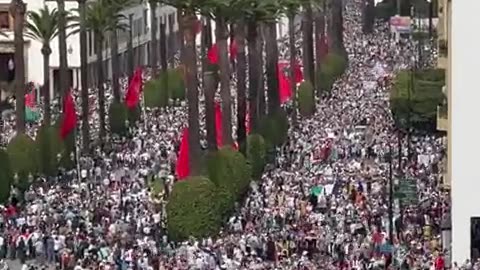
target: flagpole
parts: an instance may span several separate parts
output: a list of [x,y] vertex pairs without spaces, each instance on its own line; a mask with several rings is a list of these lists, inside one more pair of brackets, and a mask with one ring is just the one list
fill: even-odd
[[78,132],[77,131],[77,126],[74,130],[74,144],[75,150],[74,148],[75,154],[76,163],[77,175],[79,182],[81,181],[81,175],[80,162],[79,158],[80,158],[78,149],[77,140],[77,136]]
[[144,91],[142,91],[142,109],[144,120],[144,127],[146,131],[147,129],[148,124],[147,122],[147,118],[145,102],[145,98]]

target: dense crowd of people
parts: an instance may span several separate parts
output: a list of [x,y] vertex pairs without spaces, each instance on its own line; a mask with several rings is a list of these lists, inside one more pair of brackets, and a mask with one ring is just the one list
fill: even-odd
[[[390,38],[387,24],[379,23],[371,35],[362,35],[360,1],[349,1],[344,12],[344,40],[349,59],[347,72],[336,82],[330,95],[317,102],[315,116],[300,120],[299,125],[290,128],[288,142],[278,149],[275,163],[268,166],[260,182],[252,182],[248,197],[220,234],[215,238],[195,239],[182,243],[171,243],[165,235],[165,204],[175,179],[174,172],[181,130],[187,123],[186,104],[157,110],[147,110],[145,121],[131,129],[131,139],[110,138],[109,149],[79,158],[80,170],[63,171],[53,179],[38,179],[25,194],[25,201],[21,210],[10,205],[3,209],[5,214],[0,219],[0,266],[7,262],[18,261],[28,269],[27,265],[79,270],[86,269],[295,269],[430,269],[441,270],[447,268],[448,248],[442,243],[440,223],[449,210],[448,191],[442,188],[442,165],[445,149],[442,137],[431,135],[402,136],[394,130],[388,96],[394,71],[410,67],[416,50],[411,40],[396,41]],[[389,207],[390,173],[398,181],[415,179],[418,203],[403,205],[397,200]],[[164,193],[153,197],[151,179],[161,180],[164,185]],[[5,121],[2,139],[11,137],[13,122]],[[35,137],[36,126],[32,124],[27,131]],[[393,214],[393,225],[388,219]],[[96,116],[92,122],[95,127]]]

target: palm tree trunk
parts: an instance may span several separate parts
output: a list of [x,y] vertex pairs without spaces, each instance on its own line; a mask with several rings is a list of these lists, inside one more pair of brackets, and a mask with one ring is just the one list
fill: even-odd
[[257,130],[258,126],[259,112],[258,107],[259,101],[257,97],[258,96],[260,75],[262,77],[262,69],[259,62],[261,55],[258,50],[258,29],[256,21],[249,21],[247,24],[247,36],[248,58],[249,95],[249,101],[250,125],[253,130]]
[[157,21],[156,14],[157,4],[156,0],[150,0],[149,2],[150,8],[151,30],[150,32],[151,40],[150,46],[151,60],[152,75],[155,79],[158,74],[158,52],[157,31]]
[[103,39],[100,33],[95,33],[95,44],[97,60],[97,68],[98,78],[97,85],[98,91],[99,109],[98,113],[99,113],[100,126],[99,131],[99,137],[100,145],[103,145],[104,140],[106,133],[105,126],[105,122],[106,117],[105,113],[105,96],[103,84],[104,83],[103,64],[103,60],[102,49]]
[[112,41],[111,44],[111,58],[112,80],[112,84],[114,99],[115,102],[120,103],[121,97],[119,80],[120,74],[120,70],[118,48],[118,33],[116,30],[112,31],[111,32]]
[[14,41],[15,53],[14,57],[15,73],[15,81],[16,111],[16,128],[17,134],[25,134],[25,74],[24,51],[24,45],[23,32],[25,20],[26,4],[21,0],[12,0],[10,7],[10,12],[14,18]]
[[216,86],[216,79],[213,71],[205,71],[204,74],[204,79],[205,111],[205,115],[207,138],[207,144],[208,150],[212,153],[216,151],[218,147],[216,137],[215,117],[214,102]]
[[263,24],[260,24],[257,31],[259,32],[257,44],[257,49],[259,57],[258,62],[260,70],[258,83],[257,88],[257,92],[258,108],[257,106],[258,118],[259,120],[266,115],[266,109],[265,86],[265,76],[264,69],[265,65],[264,53],[265,44],[264,33],[264,29]]
[[332,49],[337,52],[344,53],[343,36],[343,5],[342,1],[330,0],[330,12],[328,28],[329,28],[329,38],[331,38]]
[[49,59],[51,52],[51,50],[48,43],[43,45],[42,52],[41,50],[43,57],[43,63],[44,79],[43,89],[44,107],[44,120],[43,124],[46,126],[50,126],[51,122],[50,98],[50,94],[49,90],[50,88],[49,75]]
[[306,81],[310,81],[314,86],[314,82],[315,74],[314,76],[313,49],[313,14],[311,5],[308,3],[306,3],[303,8],[304,8],[304,14],[302,22],[303,46],[303,62],[305,73],[304,71]]
[[131,80],[133,76],[134,70],[134,62],[133,43],[133,27],[134,29],[133,20],[133,14],[130,14],[129,17],[129,31],[128,29],[129,34],[127,48],[128,46],[127,58],[128,56],[128,74],[129,80]]
[[[178,38],[177,42],[178,42],[180,54],[180,62],[183,63],[183,59],[182,58],[184,53],[185,43],[185,38],[183,34],[179,34],[177,38]],[[183,27],[185,27],[186,26],[181,23],[178,24],[178,29],[179,33],[184,33],[184,31]],[[179,21],[178,17],[179,18],[183,18],[182,10],[178,8],[177,13],[177,20]]]
[[208,38],[207,25],[203,25],[202,33],[201,46],[201,57],[203,80],[203,84],[205,100],[205,115],[206,129],[207,147],[210,153],[214,152],[218,149],[216,138],[216,129],[214,104],[215,94],[217,87],[217,79],[213,71],[208,70],[207,49]]
[[245,122],[246,114],[246,84],[247,60],[245,52],[245,25],[243,20],[237,22],[235,33],[235,39],[238,49],[236,70],[237,74],[237,126],[238,124],[237,133],[237,141],[241,151],[245,152],[246,147],[242,147],[245,143],[247,137],[246,130]]
[[206,48],[210,48],[211,47],[213,42],[212,39],[212,29],[210,17],[209,19],[207,16],[206,21]]
[[161,71],[164,77],[163,82],[163,89],[168,89],[168,69],[167,48],[166,27],[165,23],[161,22],[160,25],[160,53]]
[[294,11],[290,11],[288,15],[289,26],[289,39],[290,61],[290,67],[289,71],[290,81],[290,86],[292,90],[293,112],[292,120],[294,127],[297,123],[297,107],[296,102],[297,104],[296,95],[296,88],[295,73],[296,59],[295,36],[295,27],[294,23],[295,15]]
[[64,0],[57,0],[58,9],[59,15],[58,25],[59,31],[58,35],[59,53],[59,76],[60,96],[64,96],[70,85],[70,77],[68,73],[67,50],[67,46],[66,41],[67,43],[66,28],[66,19],[65,4]]
[[[188,112],[189,140],[189,154],[190,160],[189,160],[191,175],[198,175],[200,168],[200,159],[201,155],[200,142],[199,111],[199,98],[197,76],[196,45],[195,47],[195,24],[196,18],[194,10],[186,10],[182,14],[181,21],[182,29],[182,33],[185,39],[184,49],[183,50],[181,59],[184,65],[185,71],[185,82],[187,90]],[[181,38],[183,44],[183,38]]]
[[[169,31],[168,40],[168,45],[167,54],[168,52],[169,63],[171,68],[175,68],[175,64],[174,57],[176,49],[175,48],[174,27],[173,29],[174,22],[173,18],[169,16],[168,17],[168,27]],[[179,31],[179,32],[181,36],[183,32]],[[179,24],[179,29],[180,27],[180,22]],[[178,15],[179,15],[178,11],[177,14]]]
[[322,45],[320,42],[324,40],[325,30],[325,9],[317,9],[316,15],[315,18],[315,74],[315,85],[317,85],[316,93],[320,98],[322,92],[320,88],[319,76],[317,76],[319,73],[321,69],[321,49]]
[[271,115],[277,112],[280,108],[278,77],[278,53],[277,34],[276,23],[270,22],[266,24],[265,34],[266,48],[266,71],[267,77],[268,99],[268,114]]
[[217,14],[216,21],[216,42],[218,47],[219,59],[220,92],[222,100],[222,136],[224,145],[233,145],[232,132],[232,113],[231,102],[230,79],[230,66],[228,54],[228,43],[227,45],[228,33],[227,28],[226,19],[219,14]]
[[87,39],[85,19],[86,13],[86,0],[78,0],[80,15],[80,51],[81,73],[81,82],[82,114],[82,132],[83,152],[88,154],[89,150],[90,141],[89,128],[89,104],[88,81],[88,73],[87,50]]

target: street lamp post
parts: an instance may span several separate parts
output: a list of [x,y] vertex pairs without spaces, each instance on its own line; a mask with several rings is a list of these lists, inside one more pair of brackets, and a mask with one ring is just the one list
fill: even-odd
[[[389,230],[389,240],[391,245],[393,246],[394,242],[393,240],[394,230],[393,231],[394,225],[393,209],[394,199],[394,192],[393,169],[394,171],[393,164],[393,147],[391,142],[389,142],[389,175],[388,184],[389,188],[388,201],[388,208]],[[400,128],[396,130],[399,143],[399,153],[398,151],[399,159],[399,166],[401,166],[401,140],[400,133],[401,135]],[[377,108],[379,108],[388,118],[391,114],[383,107],[377,104]],[[400,172],[402,167],[399,167]],[[396,128],[391,128],[394,130]]]

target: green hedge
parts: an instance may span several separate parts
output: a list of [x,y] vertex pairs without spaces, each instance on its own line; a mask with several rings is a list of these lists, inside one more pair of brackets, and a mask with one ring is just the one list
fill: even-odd
[[314,95],[313,90],[314,92],[313,86],[309,81],[305,81],[299,86],[298,95],[298,105],[300,114],[307,117],[313,115],[313,114],[315,110],[315,102]]
[[8,200],[10,193],[11,185],[13,182],[13,174],[11,170],[10,164],[9,157],[6,151],[0,149],[0,203],[4,203]]
[[252,134],[247,137],[247,159],[251,167],[253,179],[257,179],[261,178],[266,162],[267,149],[266,143],[264,139],[261,135],[257,134]]
[[35,175],[38,170],[38,160],[37,149],[33,140],[28,136],[24,134],[21,134],[14,137],[10,142],[7,147],[7,151],[10,162],[11,168],[14,173],[18,175],[18,182],[15,183],[18,188],[22,190],[28,189],[30,183],[28,178],[30,174]]
[[216,234],[220,230],[222,223],[222,205],[218,203],[222,201],[221,195],[218,191],[217,187],[209,179],[202,177],[193,177],[182,181],[176,182],[173,187],[173,190],[169,198],[166,209],[168,218],[167,221],[167,227],[169,239],[173,241],[182,241],[188,239],[190,236],[198,238],[204,237]]
[[436,130],[436,122],[437,106],[441,104],[445,97],[441,90],[445,84],[445,74],[444,70],[433,70],[416,71],[413,75],[413,88],[411,87],[412,83],[412,75],[411,71],[400,71],[396,76],[393,88],[390,95],[390,106],[397,126],[403,129],[408,128],[408,119],[410,119],[410,127],[418,130],[430,132]]
[[[67,170],[75,168],[75,140],[76,132],[72,132],[62,141],[62,140],[58,141],[62,144],[61,150],[62,149],[60,157],[60,161],[59,166]],[[60,127],[61,121],[58,121],[53,125],[57,131],[57,134],[60,134]]]
[[251,171],[244,156],[240,152],[236,151],[229,147],[225,147],[210,155],[207,163],[209,179],[220,188],[228,191],[234,201],[242,197],[248,189],[251,178]]
[[321,84],[319,86],[323,92],[330,92],[335,82],[345,71],[347,67],[348,61],[347,63],[347,58],[343,55],[336,53],[329,53],[326,57],[324,62],[322,63],[319,72],[315,75],[319,77],[317,81]]
[[[186,91],[182,72],[180,69],[169,69],[166,74],[162,74],[156,79],[148,81],[145,85],[144,89],[145,101],[145,105],[150,108],[160,107],[164,107],[168,105],[169,99],[178,100],[184,100]],[[168,90],[165,90],[165,86],[166,86]]]
[[289,124],[287,115],[284,110],[280,110],[274,114],[268,115],[264,117],[260,120],[260,125],[259,132],[267,142],[267,145],[275,146],[279,146],[286,142],[288,134],[288,130]]
[[114,102],[110,105],[109,110],[109,119],[110,131],[115,134],[120,135],[126,135],[128,129],[126,121],[127,121],[127,116],[128,112],[127,111],[127,107],[122,103]]
[[60,161],[58,157],[65,151],[63,143],[60,143],[61,139],[57,128],[53,126],[42,126],[39,130],[35,140],[38,156],[39,154],[38,163],[38,170],[45,175],[51,176],[56,174],[60,165]]

